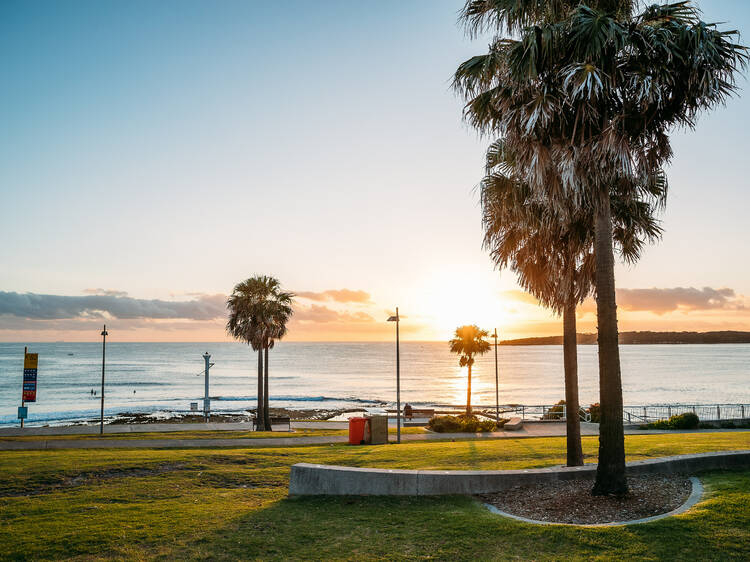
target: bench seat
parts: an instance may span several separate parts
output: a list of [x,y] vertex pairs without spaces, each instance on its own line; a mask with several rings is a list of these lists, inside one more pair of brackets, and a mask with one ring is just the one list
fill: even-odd
[[522,418],[518,417],[513,417],[508,421],[504,424],[503,429],[511,431],[520,430],[523,426],[523,422]]

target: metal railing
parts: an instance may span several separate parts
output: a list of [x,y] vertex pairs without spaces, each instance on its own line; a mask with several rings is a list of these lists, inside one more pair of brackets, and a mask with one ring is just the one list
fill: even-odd
[[[671,416],[689,412],[695,413],[701,421],[712,422],[718,421],[743,420],[750,418],[750,404],[736,403],[734,404],[672,404],[640,406],[623,406],[623,414],[624,424],[640,424],[669,419]],[[536,405],[511,404],[500,406],[500,415],[504,417],[520,417],[524,420],[565,420],[567,413],[565,405],[552,404]],[[591,415],[587,407],[580,407],[578,413],[581,421],[591,422]],[[482,406],[475,406],[476,411],[484,410],[487,415],[495,411],[494,407]],[[441,405],[447,407],[462,408],[456,405]]]
[[[554,420],[564,421],[567,416],[567,410],[566,405],[553,404],[537,405],[515,405],[500,405],[500,415],[504,417],[520,417],[524,420]],[[587,408],[583,407],[579,407],[578,415],[581,421],[590,422],[592,417]],[[494,408],[477,407],[474,409],[482,409],[488,412],[494,412]]]
[[667,405],[631,406],[623,407],[624,422],[629,424],[642,423],[648,423],[668,419],[672,416],[690,412],[696,414],[701,421],[713,421],[744,420],[750,416],[750,404],[671,404]]

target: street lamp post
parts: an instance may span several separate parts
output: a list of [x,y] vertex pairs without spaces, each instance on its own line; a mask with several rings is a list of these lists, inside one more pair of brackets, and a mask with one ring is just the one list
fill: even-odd
[[400,363],[399,340],[399,327],[400,319],[398,309],[396,306],[396,315],[389,317],[387,321],[396,323],[396,374],[397,396],[397,443],[401,444],[401,421],[400,398]]
[[212,365],[209,361],[211,356],[207,351],[203,356],[205,362],[204,375],[204,422],[210,422],[210,408],[209,385],[209,370]]
[[495,368],[496,390],[496,423],[499,423],[499,388],[498,365],[498,357],[497,353],[498,339],[497,329],[495,328],[493,333],[494,343]]
[[108,333],[106,329],[106,325],[104,325],[103,330],[100,335],[103,337],[102,346],[102,367],[101,390],[101,395],[100,418],[100,434],[103,434],[104,401],[105,368],[106,336],[107,338]]

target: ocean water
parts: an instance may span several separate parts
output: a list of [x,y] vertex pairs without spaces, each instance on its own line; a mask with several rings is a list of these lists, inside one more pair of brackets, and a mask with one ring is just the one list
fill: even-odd
[[[189,410],[191,401],[202,405],[204,386],[202,353],[208,351],[212,356],[210,391],[213,412],[234,411],[255,407],[257,357],[247,346],[237,343],[112,343],[107,344],[105,414]],[[395,346],[391,343],[311,343],[281,342],[270,353],[270,394],[272,407],[327,409],[392,405],[395,401]],[[750,345],[630,345],[621,347],[624,405],[750,403]],[[99,392],[101,375],[101,343],[35,343],[28,351],[39,353],[37,402],[29,404],[29,424],[42,424],[94,418],[99,416],[99,396],[91,396],[92,389]],[[562,346],[502,346],[498,348],[500,404],[550,404],[564,398]],[[466,374],[444,342],[401,343],[401,400],[413,404],[465,404]],[[0,343],[0,425],[16,424],[17,408],[20,404],[24,344]],[[597,346],[578,346],[580,402],[584,405],[598,401]],[[473,371],[473,404],[490,406],[495,404],[494,356],[492,352],[478,359]]]

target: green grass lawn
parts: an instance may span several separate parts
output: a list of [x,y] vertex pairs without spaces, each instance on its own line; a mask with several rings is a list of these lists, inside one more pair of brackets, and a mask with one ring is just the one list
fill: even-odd
[[[102,437],[98,433],[84,434],[50,435],[0,436],[0,443],[6,441],[37,441],[60,440],[105,439],[123,439],[127,440],[138,439],[240,439],[291,438],[305,436],[348,436],[348,429],[310,428],[300,428],[290,431],[267,431],[259,432],[243,430],[191,430],[188,425],[185,430],[161,432],[151,432],[105,433]],[[426,431],[421,427],[409,427],[401,429],[402,434],[422,434]],[[389,428],[389,433],[395,435],[398,431],[394,428]]]
[[106,433],[102,436],[97,434],[41,435],[6,436],[0,436],[0,442],[7,441],[79,440],[84,439],[208,439],[235,439],[239,438],[248,439],[279,438],[299,437],[311,435],[324,436],[349,434],[346,430],[328,429],[324,428],[318,429],[298,429],[291,431],[258,432],[243,430],[191,430],[187,426],[185,430],[161,432],[150,432]]
[[[611,559],[615,558],[745,560],[750,558],[750,472],[715,472],[701,475],[707,490],[705,500],[684,515],[644,525],[596,529],[528,525],[495,516],[469,497],[413,498],[339,497],[287,498],[289,466],[297,462],[308,462],[393,468],[504,469],[547,466],[564,463],[565,441],[561,438],[412,443],[366,447],[338,445],[257,449],[3,451],[0,455],[0,559],[118,558],[208,559],[361,559],[365,558],[412,559]],[[629,460],[695,452],[750,448],[750,432],[626,436],[626,447]],[[595,460],[597,438],[583,437],[587,461]]]

